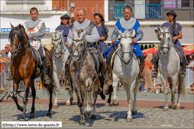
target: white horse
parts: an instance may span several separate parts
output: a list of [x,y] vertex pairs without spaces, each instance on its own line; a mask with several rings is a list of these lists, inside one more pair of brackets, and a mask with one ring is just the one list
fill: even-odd
[[[186,95],[186,92],[184,80],[181,76],[180,59],[179,55],[178,54],[173,46],[173,44],[171,40],[170,31],[170,27],[168,28],[164,27],[164,28],[159,27],[155,29],[155,31],[159,40],[160,40],[160,50],[159,48],[157,55],[156,53],[156,58],[159,58],[159,62],[160,78],[162,82],[164,87],[165,103],[164,111],[168,111],[168,97],[167,99],[168,94],[166,82],[166,78],[167,79],[170,85],[171,93],[172,97],[171,102],[172,100],[171,109],[180,108],[180,94]],[[175,97],[175,92],[176,84],[178,84],[178,97],[177,104],[176,106]]]
[[[57,108],[58,107],[57,102],[58,104],[58,99],[57,97],[59,89],[58,85],[59,83],[59,75],[61,75],[65,76],[65,62],[66,62],[68,57],[70,53],[68,49],[65,46],[63,35],[63,31],[61,31],[57,30],[55,33],[51,33],[52,38],[53,50],[53,74],[56,91],[55,89],[55,96],[56,94],[54,105],[53,103],[53,108]],[[73,100],[73,90],[67,90],[68,96],[66,104],[66,106],[71,106],[71,104]]]
[[133,92],[134,94],[134,100],[133,105],[132,114],[135,115],[137,114],[136,103],[136,97],[138,90],[138,89],[140,82],[138,78],[139,70],[139,65],[138,60],[134,54],[133,51],[133,46],[132,39],[134,35],[134,30],[131,30],[130,32],[127,30],[126,29],[124,33],[121,33],[120,31],[120,48],[118,52],[115,56],[115,58],[113,62],[114,63],[112,72],[113,78],[113,105],[118,105],[118,100],[116,95],[116,91],[118,84],[119,81],[121,81],[127,94],[128,108],[127,118],[127,122],[131,122],[133,121],[131,115],[131,105],[133,97]]

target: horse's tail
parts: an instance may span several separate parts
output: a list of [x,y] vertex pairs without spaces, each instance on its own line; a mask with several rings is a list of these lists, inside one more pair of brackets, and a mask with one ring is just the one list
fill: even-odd
[[187,97],[187,93],[185,83],[185,78],[183,78],[182,83],[180,86],[181,86],[181,95],[184,95],[182,96]]

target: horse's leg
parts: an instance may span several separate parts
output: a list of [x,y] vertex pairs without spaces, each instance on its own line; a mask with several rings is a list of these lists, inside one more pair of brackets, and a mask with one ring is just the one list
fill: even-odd
[[126,89],[128,89],[127,92],[127,96],[128,106],[127,119],[126,121],[128,122],[132,122],[133,120],[131,114],[131,107],[132,99],[133,91],[135,86],[136,80],[135,80],[131,83],[129,82],[124,85],[129,88]]
[[[30,84],[32,82],[31,79],[28,78],[24,80],[25,88],[25,90],[23,102],[24,105],[22,117],[20,120],[23,121],[25,120],[26,112],[26,108],[28,101],[28,96]],[[34,80],[33,79],[33,81],[34,81]]]
[[118,76],[113,73],[113,85],[112,83],[113,87],[113,105],[116,106],[119,104],[116,94],[117,86],[118,86],[119,78],[117,77]]
[[53,75],[56,91],[55,89],[55,100],[53,106],[53,108],[58,108],[58,97],[57,99],[58,95],[58,91],[57,90],[59,90],[58,83],[59,83],[58,79],[59,81],[59,77],[56,71],[53,71]]
[[106,106],[110,106],[112,93],[113,91],[113,86],[111,86],[113,85],[109,86],[109,97],[105,105]]
[[69,107],[70,107],[72,102],[71,99],[71,94],[72,94],[71,90],[67,90],[67,99],[66,106]]
[[133,104],[132,115],[136,115],[137,113],[136,104],[137,106],[136,98],[139,87],[140,84],[139,79],[136,79],[136,82],[135,87],[133,93],[134,91],[134,100]]
[[53,84],[49,84],[48,87],[49,92],[50,96],[49,108],[47,114],[47,116],[52,116],[52,110],[51,112],[53,104],[52,103],[52,98],[53,88]]
[[91,98],[92,84],[92,79],[88,78],[90,79],[86,80],[86,84],[87,98],[87,102],[86,111],[85,115],[88,116],[92,115],[91,114],[92,109],[91,106]]
[[166,82],[166,76],[165,76],[162,74],[161,73],[160,78],[163,84],[164,88],[165,101],[165,105],[163,111],[168,111],[169,107],[168,109],[168,94]]
[[84,99],[82,95],[80,95],[85,93],[81,93],[80,89],[76,89],[78,88],[76,85],[77,88],[74,88],[75,92],[77,96],[78,106],[80,109],[80,116],[81,120],[80,121],[80,125],[85,125],[85,117],[83,111],[83,103],[84,105],[83,101]]
[[23,111],[23,109],[18,103],[17,97],[18,91],[18,87],[19,83],[17,83],[14,79],[13,82],[13,99],[16,105],[18,110]]
[[181,74],[179,74],[178,77],[179,81],[178,92],[178,96],[176,109],[180,109],[181,108],[180,105],[180,96],[182,88],[183,78],[182,79]]
[[34,118],[35,116],[34,112],[35,110],[35,106],[33,105],[35,105],[36,91],[34,85],[34,81],[35,80],[31,81],[31,85],[30,83],[31,87],[33,100],[31,109],[31,113],[29,118]]
[[93,92],[93,97],[94,101],[93,108],[93,112],[91,118],[92,119],[96,119],[96,103],[98,91],[98,81],[96,81],[96,82],[93,86],[92,88]]
[[175,95],[175,91],[177,80],[177,76],[176,74],[173,78],[173,82],[171,78],[167,78],[170,85],[171,91],[171,108],[174,109],[176,108]]

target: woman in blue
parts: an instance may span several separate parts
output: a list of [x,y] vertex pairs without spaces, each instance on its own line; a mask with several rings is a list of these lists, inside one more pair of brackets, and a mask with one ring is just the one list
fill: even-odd
[[104,41],[108,38],[108,35],[107,34],[109,30],[108,29],[104,24],[104,20],[103,16],[99,13],[95,13],[94,16],[96,24],[96,27],[100,37],[100,39],[98,43],[98,46],[102,51],[103,52],[107,50],[107,47]]
[[67,38],[69,31],[71,25],[69,25],[69,21],[70,17],[66,14],[60,17],[61,19],[61,23],[56,29],[56,30],[60,30],[60,31],[64,30],[63,33],[65,45],[69,45],[67,43]]
[[[170,32],[172,39],[172,40],[174,43],[176,47],[178,47],[182,54],[183,58],[183,63],[182,61],[181,65],[183,69],[182,72],[182,76],[184,79],[186,72],[186,57],[181,45],[178,39],[182,39],[182,26],[178,23],[176,23],[176,16],[177,16],[175,12],[172,10],[168,12],[167,12],[166,16],[167,14],[169,21],[162,24],[161,28],[166,27],[172,27],[170,28]],[[152,76],[153,77],[157,78],[155,77],[157,77],[158,67],[158,59],[157,61],[155,57],[154,68],[154,70]]]

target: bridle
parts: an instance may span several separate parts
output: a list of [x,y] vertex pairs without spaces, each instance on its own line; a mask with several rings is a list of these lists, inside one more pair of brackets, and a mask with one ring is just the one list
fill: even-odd
[[[131,50],[132,51],[127,52],[122,52],[122,45],[120,42],[121,52],[116,54],[120,57],[119,58],[124,62],[122,63],[128,64],[131,60],[133,55],[133,51],[132,50],[134,49],[134,46],[132,42],[131,44],[130,42],[130,46],[132,44]],[[130,60],[129,58],[129,62],[125,63],[124,58],[123,60],[124,54],[129,54]],[[127,36],[129,37],[125,37],[128,38],[134,38],[131,36]],[[119,41],[122,37],[118,39]]]
[[[81,59],[79,58],[86,53],[86,49],[83,50],[80,54],[78,53],[78,55],[74,55],[75,52],[77,50],[78,51],[78,47],[82,44],[78,44],[78,46],[75,46],[75,51],[73,51],[72,52],[72,56],[76,58],[78,57],[79,59],[77,60]],[[75,39],[77,40],[73,39],[74,42],[82,42],[84,40],[82,39]],[[74,44],[73,42],[72,45]]]
[[[58,52],[55,51],[55,49],[53,49],[53,53],[54,55],[59,55],[60,54],[63,55],[65,51],[63,51],[61,46],[61,50]],[[58,41],[58,40],[61,40],[62,41],[61,37],[57,39],[52,39],[52,41]],[[55,45],[55,48],[58,48],[58,42],[57,45]],[[60,42],[59,42],[60,43]],[[53,45],[54,46],[54,45]],[[62,46],[62,45],[61,45]]]
[[169,49],[167,50],[169,51],[172,45],[171,42],[168,42],[168,47],[163,47],[164,43],[164,38],[165,40],[166,36],[165,34],[170,32],[160,32],[163,36],[163,40],[160,40],[161,51],[162,50],[165,48]]
[[[15,43],[15,40],[14,40],[14,43],[11,42],[11,45],[10,45],[12,49],[12,46],[16,46],[17,48],[14,54],[16,53],[19,53],[28,47],[28,43],[24,47],[22,47],[22,43],[19,41],[19,45],[18,45]],[[26,32],[25,35],[27,40],[29,39],[27,37]],[[18,35],[15,34],[14,38]],[[12,56],[15,56],[12,54]],[[20,30],[21,31],[21,30]],[[25,32],[25,31],[24,32]],[[19,40],[19,39],[18,39]]]

